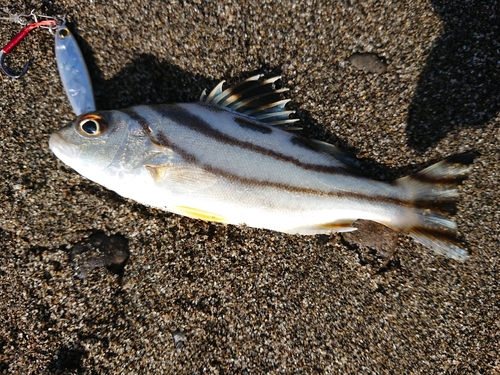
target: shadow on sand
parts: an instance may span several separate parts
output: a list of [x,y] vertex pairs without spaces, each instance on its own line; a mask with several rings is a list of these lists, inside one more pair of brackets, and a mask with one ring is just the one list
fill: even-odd
[[441,0],[432,0],[434,10],[445,23],[443,33],[436,42],[428,58],[425,68],[421,74],[420,80],[409,110],[409,118],[407,127],[408,145],[419,151],[424,151],[434,145],[450,131],[459,127],[484,125],[497,115],[500,110],[500,0],[457,0],[453,1]]

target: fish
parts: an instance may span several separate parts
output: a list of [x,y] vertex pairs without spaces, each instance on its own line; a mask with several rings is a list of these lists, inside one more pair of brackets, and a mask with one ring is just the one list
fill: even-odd
[[86,113],[50,136],[49,147],[61,161],[85,177],[114,191],[122,196],[152,207],[201,220],[266,229],[291,234],[310,235],[354,231],[353,222],[359,219],[373,221],[407,235],[437,253],[456,260],[464,260],[469,257],[468,250],[456,236],[457,224],[449,217],[456,212],[460,184],[467,178],[476,154],[471,152],[451,156],[416,173],[391,181],[379,181],[362,176],[359,171],[359,161],[352,155],[331,144],[302,136],[286,106],[290,99],[282,99],[286,88],[278,88],[279,76],[265,79],[259,74],[225,90],[221,81],[208,95],[204,91],[199,102],[135,106],[120,110],[111,110]]
[[75,114],[78,115],[96,110],[94,95],[90,78],[83,56],[75,38],[64,22],[63,24],[57,27],[55,34],[55,51],[56,61],[60,77],[62,83],[66,94]]

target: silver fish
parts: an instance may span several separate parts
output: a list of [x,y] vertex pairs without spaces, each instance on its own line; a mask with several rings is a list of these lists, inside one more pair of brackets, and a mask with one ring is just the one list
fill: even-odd
[[102,111],[81,116],[69,125],[51,135],[49,145],[58,158],[84,176],[128,198],[153,207],[198,219],[267,229],[294,234],[308,235],[356,230],[351,223],[358,219],[375,221],[395,230],[409,234],[414,239],[438,253],[459,260],[467,259],[468,253],[454,236],[457,224],[442,214],[453,212],[458,195],[458,185],[467,177],[474,154],[463,154],[450,157],[415,174],[389,182],[371,180],[356,173],[357,162],[333,145],[305,138],[285,128],[293,121],[285,107],[288,100],[280,100],[280,95],[285,89],[276,90],[274,84],[280,77],[263,80],[261,76],[255,76],[227,90],[222,90],[223,81],[208,95],[203,94],[199,103],[136,106],[122,110]]
[[65,22],[58,27],[55,33],[55,50],[56,60],[60,77],[67,96],[76,115],[78,115],[96,110],[93,91],[89,74],[81,52],[75,39],[70,30],[67,28]]

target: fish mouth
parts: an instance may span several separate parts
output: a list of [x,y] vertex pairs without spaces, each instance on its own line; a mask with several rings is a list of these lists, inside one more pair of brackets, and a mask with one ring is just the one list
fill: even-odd
[[54,154],[60,159],[64,162],[69,159],[69,160],[77,158],[81,154],[81,150],[76,145],[69,143],[57,132],[52,133],[49,139],[49,147]]

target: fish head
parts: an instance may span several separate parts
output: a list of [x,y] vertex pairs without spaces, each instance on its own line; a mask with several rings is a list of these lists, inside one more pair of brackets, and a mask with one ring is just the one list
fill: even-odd
[[140,133],[141,129],[134,129],[138,125],[130,122],[120,111],[99,111],[81,115],[75,121],[50,135],[49,146],[52,151],[59,159],[82,175],[105,186],[109,186],[109,182],[119,173],[123,174],[123,170],[132,161],[123,154],[131,154],[130,145],[130,139],[136,134]]

